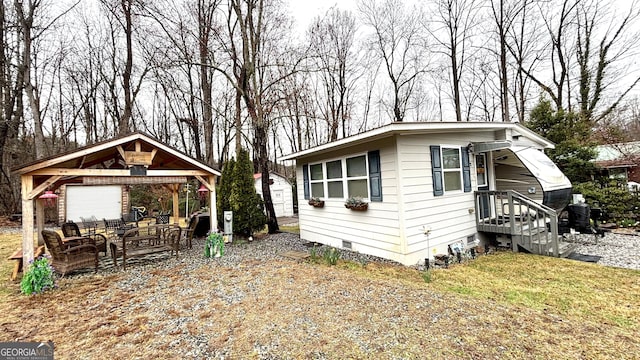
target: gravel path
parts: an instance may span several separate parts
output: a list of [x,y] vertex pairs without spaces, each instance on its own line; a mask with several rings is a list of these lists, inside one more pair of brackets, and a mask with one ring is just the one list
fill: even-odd
[[[580,234],[564,240],[575,242],[579,246],[573,251],[580,254],[602,257],[597,263],[602,265],[640,270],[640,236],[635,234],[625,234],[613,232],[606,232],[604,237]],[[251,258],[260,261],[281,258],[283,253],[291,250],[298,251],[309,251],[310,245],[305,241],[301,240],[297,234],[281,233],[249,244],[245,243],[241,244],[235,243],[227,245],[224,257],[215,260],[221,266],[236,267],[245,259]],[[203,254],[204,239],[194,239],[193,249],[184,250],[182,256],[176,259],[162,254],[158,257],[166,256],[168,258],[164,265],[168,267],[175,266],[176,262],[193,269],[210,260],[198,255]],[[374,261],[379,262],[390,262],[390,261],[372,256],[341,250],[341,258],[363,263]],[[101,268],[109,272],[120,271],[112,266],[108,258],[103,257]],[[15,227],[0,227],[0,233],[19,233],[22,229]],[[156,266],[156,262],[132,259],[133,263],[149,263],[149,266]],[[326,247],[322,246],[316,250],[320,256]],[[141,271],[148,267],[143,265]]]
[[623,234],[611,232],[606,232],[604,237],[598,237],[591,235],[576,235],[573,241],[579,245],[573,252],[585,255],[600,256],[601,258],[597,263],[602,265],[616,267],[640,270],[640,236],[633,234]]

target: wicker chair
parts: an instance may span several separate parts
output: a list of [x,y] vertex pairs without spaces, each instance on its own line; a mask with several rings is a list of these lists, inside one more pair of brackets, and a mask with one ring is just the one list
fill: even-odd
[[75,243],[69,244],[64,244],[60,236],[57,232],[48,230],[42,230],[43,237],[48,250],[52,257],[52,265],[55,271],[60,273],[63,277],[66,273],[75,270],[94,266],[97,273],[98,265],[98,252],[96,246],[88,243],[79,245]]
[[107,241],[106,237],[102,234],[92,233],[82,234],[77,223],[69,221],[62,224],[61,229],[63,233],[64,237],[87,237],[93,239],[97,248],[99,252],[102,252],[106,254],[107,249],[106,245]]

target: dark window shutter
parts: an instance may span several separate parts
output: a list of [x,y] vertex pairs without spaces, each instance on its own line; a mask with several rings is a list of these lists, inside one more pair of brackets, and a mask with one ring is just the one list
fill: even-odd
[[440,146],[430,146],[431,159],[432,169],[432,176],[433,184],[434,196],[440,196],[444,194],[443,185],[443,176],[441,160],[441,150]]
[[368,152],[369,174],[370,196],[370,201],[381,202],[382,200],[381,176],[380,161],[380,157],[379,150],[377,150]]
[[461,155],[463,175],[463,186],[464,192],[471,192],[471,184],[470,165],[470,161],[469,154],[466,147],[462,147],[464,148],[461,148]]
[[302,166],[303,175],[303,179],[304,199],[308,200],[310,197],[310,193],[309,174],[308,170],[309,166],[306,164]]

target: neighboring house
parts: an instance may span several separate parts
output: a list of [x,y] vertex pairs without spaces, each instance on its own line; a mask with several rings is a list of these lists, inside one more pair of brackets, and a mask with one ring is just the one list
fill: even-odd
[[595,163],[601,170],[602,175],[612,178],[616,178],[634,182],[640,182],[640,170],[638,166],[640,163],[640,142],[634,142],[620,143],[614,144],[600,145],[595,148],[597,154],[595,159]]
[[[415,265],[436,254],[447,254],[450,245],[470,246],[477,244],[476,238],[483,242],[506,237],[515,250],[520,249],[557,256],[565,255],[554,226],[557,221],[556,211],[565,207],[571,196],[571,183],[543,152],[543,148],[553,148],[553,144],[530,130],[516,123],[500,123],[468,122],[463,123],[425,122],[418,123],[398,122],[380,128],[286,156],[282,160],[296,160],[298,191],[300,235],[302,239],[394,260],[406,265]],[[354,196],[361,197],[369,203],[367,211],[353,211],[344,206],[346,199]],[[548,238],[555,236],[555,240],[544,240],[544,244],[534,244],[532,229]],[[526,226],[517,219],[525,212],[535,214]],[[313,196],[325,201],[322,207],[312,206],[306,203]]]
[[[269,176],[270,178],[270,185],[271,195],[276,217],[292,216],[294,215],[293,192],[292,187],[288,180],[283,176],[274,172],[270,172]],[[262,197],[262,175],[259,173],[254,174],[254,185],[257,193]]]

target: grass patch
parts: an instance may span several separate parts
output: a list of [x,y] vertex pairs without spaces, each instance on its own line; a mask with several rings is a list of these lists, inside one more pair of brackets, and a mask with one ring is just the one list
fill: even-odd
[[[96,352],[107,358],[178,358],[188,352],[209,358],[246,358],[247,354],[265,358],[368,358],[535,359],[576,358],[613,359],[640,353],[638,337],[639,272],[608,268],[564,260],[508,253],[482,257],[477,260],[445,269],[430,269],[430,284],[423,277],[424,271],[388,263],[369,262],[365,264],[341,259],[336,266],[326,266],[321,248],[316,249],[316,263],[285,260],[259,261],[252,256],[251,244],[246,244],[238,267],[227,267],[213,262],[191,269],[184,261],[171,267],[150,267],[143,280],[134,272],[65,277],[59,281],[59,289],[36,296],[20,296],[18,284],[5,281],[0,285],[9,292],[0,301],[4,338],[37,341],[56,340],[56,356],[63,358],[91,358]],[[6,256],[18,246],[21,235],[15,234],[13,239],[0,237],[0,251]],[[173,320],[185,318],[184,327],[176,328]],[[3,276],[8,280],[10,269],[3,266]],[[164,337],[159,345],[156,340],[159,333]],[[265,348],[276,352],[260,353]],[[203,339],[196,344],[191,338]]]
[[298,234],[300,233],[299,226],[297,225],[290,226],[286,225],[281,225],[283,226],[279,226],[280,230],[280,231],[285,232]]
[[607,267],[600,265],[564,259],[508,252],[502,252],[494,255],[480,257],[474,261],[444,269],[434,270],[436,276],[429,286],[433,288],[476,298],[493,300],[540,310],[551,310],[567,316],[575,316],[636,329],[640,329],[640,271]]

